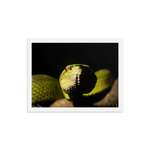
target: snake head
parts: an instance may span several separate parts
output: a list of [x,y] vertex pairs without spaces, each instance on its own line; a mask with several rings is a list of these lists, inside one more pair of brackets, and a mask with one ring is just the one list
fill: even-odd
[[95,74],[91,68],[87,65],[83,64],[74,64],[66,66],[66,67],[61,74],[59,79],[61,88],[62,88],[63,92],[64,92],[69,95],[70,98],[75,98],[80,96],[84,93],[89,93],[94,87],[96,83],[97,79],[96,75]]

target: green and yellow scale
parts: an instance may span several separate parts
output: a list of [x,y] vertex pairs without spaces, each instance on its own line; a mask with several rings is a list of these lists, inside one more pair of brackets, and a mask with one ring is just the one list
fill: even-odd
[[[98,94],[104,91],[109,88],[110,88],[114,81],[112,73],[107,69],[103,69],[99,70],[94,73],[90,68],[88,65],[82,64],[75,64],[71,65],[68,65],[62,72],[60,76],[59,80],[51,76],[42,74],[32,75],[32,104],[36,104],[38,103],[51,101],[63,98],[70,100],[70,94],[66,92],[69,88],[69,92],[75,94],[81,91],[82,91],[82,88],[86,88],[91,84],[92,89],[88,88],[89,93],[85,93],[83,92],[87,90],[84,90],[83,91],[82,96],[87,97]],[[95,84],[92,80],[95,75],[96,76]],[[81,85],[86,84],[83,86]]]

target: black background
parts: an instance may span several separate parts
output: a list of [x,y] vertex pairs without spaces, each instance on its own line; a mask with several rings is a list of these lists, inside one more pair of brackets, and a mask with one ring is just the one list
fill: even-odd
[[59,76],[66,66],[72,64],[76,64],[80,63],[81,64],[85,64],[89,65],[91,69],[93,69],[94,72],[100,69],[108,69],[112,72],[115,79],[118,77],[118,43],[32,43],[32,75],[37,74],[47,74],[57,78],[59,78]]

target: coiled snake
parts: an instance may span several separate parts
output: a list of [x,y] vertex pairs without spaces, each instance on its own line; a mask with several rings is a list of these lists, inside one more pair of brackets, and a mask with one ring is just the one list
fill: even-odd
[[83,64],[73,64],[66,66],[66,67],[62,72],[59,78],[59,80],[51,76],[42,74],[32,75],[32,104],[34,105],[40,103],[44,103],[52,101],[63,98],[74,102],[81,99],[88,99],[93,96],[102,93],[108,89],[110,88],[113,83],[114,80],[111,72],[107,69],[103,69],[99,70],[94,73],[92,69],[87,65]]

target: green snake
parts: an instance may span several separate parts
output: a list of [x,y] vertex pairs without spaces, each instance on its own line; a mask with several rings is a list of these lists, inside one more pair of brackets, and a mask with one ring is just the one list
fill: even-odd
[[92,96],[97,95],[108,89],[112,86],[114,80],[113,77],[112,73],[107,69],[102,69],[95,72],[87,65],[83,64],[73,64],[65,67],[65,68],[60,75],[59,79],[57,79],[48,75],[42,74],[40,74],[32,75],[32,104],[34,105],[40,103],[44,103],[64,98],[68,100],[75,101],[78,99],[84,98],[85,100]]

